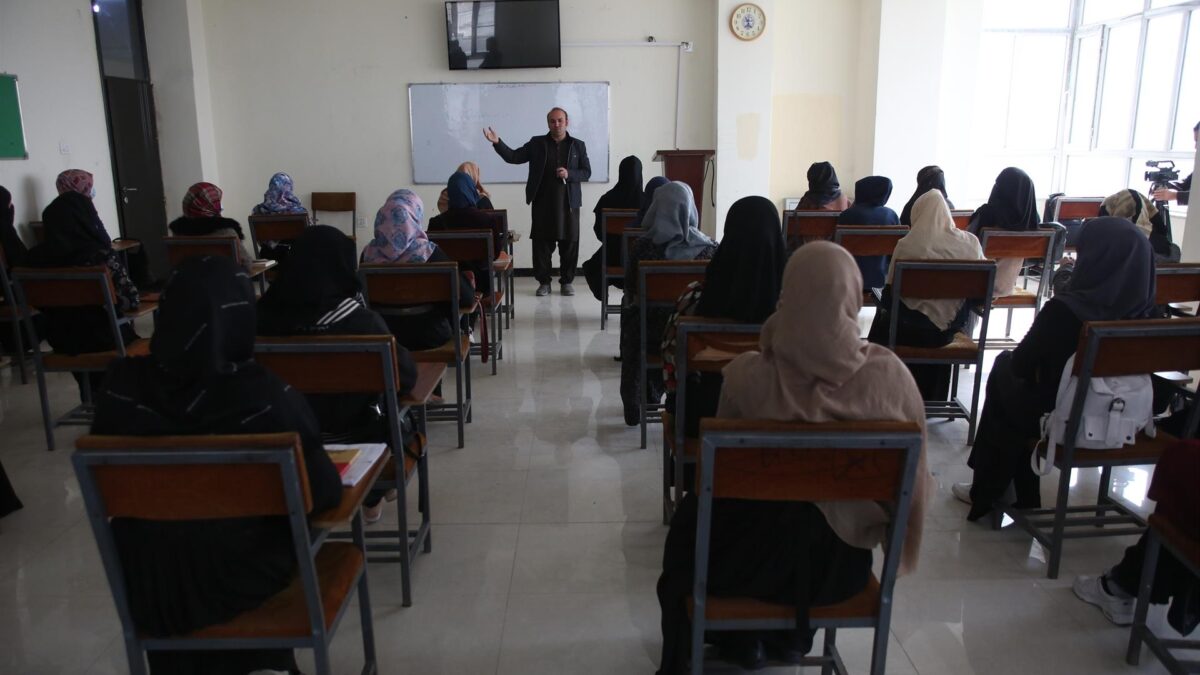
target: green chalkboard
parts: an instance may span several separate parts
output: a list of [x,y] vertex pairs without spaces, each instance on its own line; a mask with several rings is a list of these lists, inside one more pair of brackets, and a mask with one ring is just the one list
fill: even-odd
[[17,80],[17,76],[0,73],[0,159],[24,159],[28,157],[23,130]]

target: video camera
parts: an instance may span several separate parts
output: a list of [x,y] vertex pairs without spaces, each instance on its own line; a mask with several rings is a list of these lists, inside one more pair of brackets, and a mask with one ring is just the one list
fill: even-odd
[[1179,173],[1173,161],[1169,160],[1161,161],[1151,160],[1146,162],[1146,167],[1152,167],[1157,170],[1151,171],[1146,171],[1144,175],[1144,180],[1153,184],[1151,189],[1157,189],[1179,179]]

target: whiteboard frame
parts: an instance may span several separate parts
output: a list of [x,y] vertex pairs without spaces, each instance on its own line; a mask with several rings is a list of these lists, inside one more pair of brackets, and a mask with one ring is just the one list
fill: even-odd
[[[605,166],[609,167],[607,180],[595,182],[599,184],[608,184],[613,182],[610,159],[612,152],[612,110],[611,81],[598,80],[568,81],[528,81],[524,82],[512,81],[484,82],[410,82],[407,87],[410,152],[410,174],[413,185],[437,185],[443,182],[421,182],[416,179],[417,174],[415,156],[416,141],[415,136],[413,106],[413,87],[418,86],[438,85],[443,86],[515,85],[591,84],[604,84],[607,88],[606,107],[606,115],[609,122],[606,152],[604,158]],[[510,181],[500,180],[492,181],[488,180],[488,184],[525,184],[528,180],[518,180]]]
[[17,74],[0,71],[0,77],[10,77],[13,81],[17,107],[18,121],[21,133],[21,139],[24,150],[23,156],[0,156],[0,161],[9,160],[18,161],[30,159],[28,139],[24,125],[23,110],[21,104],[21,100],[19,76]]

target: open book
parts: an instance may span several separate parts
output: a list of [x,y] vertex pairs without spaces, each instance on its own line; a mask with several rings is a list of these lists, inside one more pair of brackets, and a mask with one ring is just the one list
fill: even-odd
[[341,475],[343,486],[352,487],[362,480],[368,471],[387,449],[386,444],[354,444],[350,445],[328,444],[324,446]]

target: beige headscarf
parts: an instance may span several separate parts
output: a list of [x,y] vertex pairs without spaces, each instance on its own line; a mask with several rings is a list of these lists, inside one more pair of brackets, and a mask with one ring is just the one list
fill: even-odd
[[1153,228],[1151,221],[1158,213],[1157,207],[1143,195],[1133,190],[1122,190],[1104,199],[1102,206],[1103,211],[1109,215],[1129,219],[1147,238],[1151,235]]
[[[480,170],[477,164],[471,161],[467,161],[460,164],[455,172],[463,172],[468,174],[475,183],[475,187],[481,198],[486,197],[490,199],[490,194],[480,182]],[[449,207],[449,202],[448,189],[444,188],[441,192],[438,199],[437,206],[439,213],[445,212]]]
[[[909,370],[889,349],[860,340],[857,316],[862,304],[862,279],[853,257],[846,250],[830,242],[816,241],[797,249],[786,266],[777,310],[763,325],[760,341],[761,352],[746,352],[725,367],[718,416],[815,423],[844,420],[914,421],[925,429],[924,405]],[[839,537],[850,545],[870,550],[883,540],[889,515],[876,502],[817,502],[818,507]],[[923,442],[900,568],[902,572],[914,570],[918,559],[924,512],[930,489]]]
[[[896,260],[979,260],[984,258],[981,246],[975,235],[957,228],[945,199],[939,190],[929,190],[915,201],[911,214],[911,225],[909,233],[897,242],[888,273],[888,284],[892,282]],[[911,309],[922,313],[941,330],[947,329],[961,307],[962,300],[915,300],[901,297],[901,301]]]

